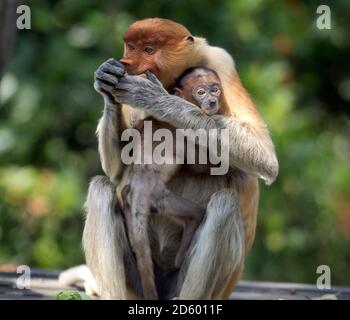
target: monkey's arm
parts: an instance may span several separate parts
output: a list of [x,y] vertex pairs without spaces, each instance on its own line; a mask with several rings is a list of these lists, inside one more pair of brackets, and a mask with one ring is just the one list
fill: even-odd
[[121,132],[121,108],[115,105],[111,105],[108,101],[105,101],[104,109],[103,114],[99,121],[97,129],[98,141],[98,148],[100,156],[102,168],[111,181],[114,182],[119,179],[122,169],[122,164],[120,156],[121,152],[121,146],[120,142]]
[[263,120],[256,116],[256,126],[242,120],[235,116],[230,116],[216,115],[209,117],[194,105],[176,96],[168,94],[156,77],[152,74],[148,73],[149,80],[134,76],[128,76],[121,78],[116,86],[117,90],[113,93],[117,101],[137,107],[145,108],[151,115],[158,119],[169,123],[177,128],[190,129],[203,129],[207,130],[212,129],[228,129],[229,134],[229,138],[227,142],[223,141],[223,147],[229,148],[229,166],[236,167],[250,174],[253,174],[265,180],[266,184],[271,184],[277,176],[278,172],[278,163],[273,144]]
[[116,181],[120,175],[122,170],[122,163],[120,158],[121,150],[121,145],[120,140],[122,128],[122,114],[121,105],[115,101],[113,97],[110,93],[118,81],[118,77],[114,77],[111,75],[117,75],[122,76],[125,72],[124,67],[113,59],[109,59],[100,66],[95,73],[95,79],[94,86],[95,90],[103,96],[104,100],[104,107],[103,114],[100,120],[97,128],[98,140],[98,147],[103,170],[113,183]]

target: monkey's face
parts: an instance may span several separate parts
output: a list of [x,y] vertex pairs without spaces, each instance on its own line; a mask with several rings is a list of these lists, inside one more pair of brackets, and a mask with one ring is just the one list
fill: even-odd
[[133,41],[129,41],[124,43],[124,53],[123,57],[121,61],[126,67],[126,69],[129,74],[133,74],[138,75],[144,73],[148,70],[154,72],[158,77],[158,70],[155,59],[158,49],[155,45],[147,44],[143,44],[143,41],[131,42]]
[[193,88],[192,93],[193,98],[196,102],[195,104],[199,106],[207,115],[211,115],[215,114],[219,112],[220,104],[220,99],[221,91],[219,83],[210,83],[212,84],[200,85]]
[[194,39],[186,28],[178,24],[165,19],[147,19],[136,22],[130,26],[124,37],[124,54],[121,61],[126,67],[127,73],[138,75],[144,73],[148,70],[154,73],[163,84],[166,87],[187,68],[187,59],[193,48]]
[[174,89],[173,93],[194,104],[201,108],[207,115],[211,115],[219,113],[221,106],[220,102],[221,98],[221,83],[219,78],[217,74],[213,71],[208,69],[198,67],[193,70],[190,69],[189,73],[183,75],[181,79],[178,79],[178,86]]

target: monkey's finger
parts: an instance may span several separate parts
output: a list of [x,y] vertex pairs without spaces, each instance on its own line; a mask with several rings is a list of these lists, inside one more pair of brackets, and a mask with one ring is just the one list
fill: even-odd
[[113,87],[109,84],[104,82],[105,81],[99,80],[98,79],[94,81],[94,88],[97,92],[98,91],[102,90],[111,91]]
[[148,79],[149,80],[154,83],[159,85],[163,85],[161,83],[155,75],[151,71],[147,70],[146,73],[146,75]]
[[121,89],[117,88],[119,89],[113,89],[113,95],[118,98],[122,98],[127,94],[128,90],[129,89]]
[[119,77],[121,77],[125,75],[125,70],[124,66],[118,66],[108,63],[104,63],[99,69],[106,73]]
[[122,77],[115,86],[116,92],[119,91],[130,91],[133,87],[135,84],[129,82],[127,78],[126,80],[126,77]]
[[137,75],[126,75],[118,79],[118,83],[116,86],[117,89],[125,90],[129,90],[134,89],[137,87],[145,87],[145,86],[149,80]]
[[109,62],[108,63],[121,68],[124,69],[125,69],[125,67],[121,62],[116,60],[117,59],[111,58],[110,58],[105,62]]
[[99,69],[95,73],[95,78],[96,80],[100,80],[104,82],[108,83],[114,86],[118,83],[118,79],[116,77],[109,74]]
[[111,95],[111,92],[112,94],[114,88],[111,85],[100,80],[96,80],[94,83],[94,89],[98,92],[103,93],[101,94],[106,94]]

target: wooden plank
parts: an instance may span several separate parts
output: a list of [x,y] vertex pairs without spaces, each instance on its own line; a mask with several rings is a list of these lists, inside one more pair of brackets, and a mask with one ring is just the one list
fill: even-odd
[[[350,300],[350,288],[346,287],[337,286],[327,290],[319,290],[315,285],[291,283],[281,283],[257,281],[249,281],[241,280],[235,290],[230,296],[230,300],[312,300],[325,299],[329,300],[333,299],[346,300]],[[14,272],[0,272],[0,300],[7,300],[11,299],[20,300],[41,300],[54,299],[57,293],[66,290],[83,291],[82,284],[72,287],[64,287],[59,284],[58,277],[60,271],[56,270],[41,270],[33,269],[31,272],[31,290],[21,290],[16,287],[16,279],[21,275]]]
[[282,293],[268,292],[260,293],[262,292],[235,292],[230,295],[230,300],[309,300],[307,296],[301,295],[291,295],[284,293],[283,295]]
[[31,270],[31,274],[30,289],[18,289],[16,285],[17,278],[21,275],[14,272],[0,272],[0,300],[43,300],[54,299],[57,294],[62,291],[69,290],[73,290],[75,291],[82,290],[82,286],[65,287],[60,284],[58,280],[59,271],[37,270],[33,269],[35,270]]
[[335,286],[330,289],[319,289],[314,285],[307,284],[289,283],[263,282],[265,281],[246,281],[242,280],[237,287],[233,295],[238,291],[242,290],[245,292],[263,293],[268,294],[272,292],[275,294],[280,294],[281,296],[287,294],[291,299],[296,296],[299,297],[304,297],[307,299],[314,299],[324,297],[325,299],[328,295],[329,300],[333,297],[340,300],[350,300],[350,288],[346,287],[339,286]]
[[312,291],[319,291],[332,293],[335,292],[341,292],[345,293],[350,294],[350,288],[341,286],[334,286],[330,289],[319,290],[315,285],[306,284],[292,283],[275,282],[259,281],[254,281],[240,280],[239,285],[247,288],[260,289],[258,288],[265,289],[274,290],[279,289],[284,290],[307,291],[305,292]]

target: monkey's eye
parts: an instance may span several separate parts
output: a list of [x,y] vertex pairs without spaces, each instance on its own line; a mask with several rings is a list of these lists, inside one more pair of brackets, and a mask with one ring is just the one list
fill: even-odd
[[127,45],[128,49],[132,51],[133,50],[135,50],[135,48],[132,44],[128,43]]
[[201,88],[197,90],[197,94],[198,96],[202,96],[205,95],[206,91],[203,89]]
[[214,87],[211,89],[211,93],[215,95],[220,95],[221,92],[219,88],[218,87]]
[[151,55],[152,54],[154,53],[154,49],[152,47],[148,46],[147,45],[144,49],[144,53],[145,51],[146,53]]

